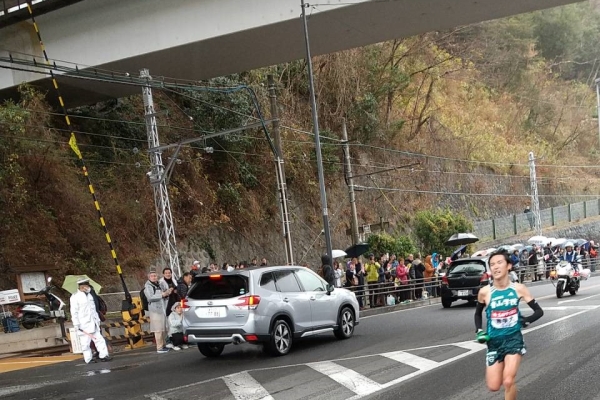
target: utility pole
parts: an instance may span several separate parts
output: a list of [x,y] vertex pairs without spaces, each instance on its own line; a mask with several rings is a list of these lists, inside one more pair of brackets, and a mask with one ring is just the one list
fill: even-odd
[[537,182],[536,174],[534,153],[530,151],[529,156],[530,177],[531,191],[531,207],[534,220],[534,230],[537,235],[542,235],[542,231],[540,213],[539,200]]
[[312,113],[315,144],[320,192],[324,228],[323,230],[325,237],[327,255],[332,258],[332,247],[330,233],[329,220],[323,169],[321,148],[319,131],[318,116],[315,94],[313,71],[310,49],[308,30],[306,11],[306,7],[304,0],[301,0],[302,14],[306,51],[306,59],[308,70],[311,109]]
[[600,148],[600,85],[600,78],[599,78],[595,80],[596,86],[597,102],[598,126],[599,132],[598,130],[599,140],[599,150]]
[[[165,168],[162,161],[162,151],[149,152],[151,170],[147,174],[153,189],[160,247],[160,252],[163,263],[171,269],[177,278],[181,277],[181,273],[176,243],[174,225],[171,211],[166,179],[163,179],[165,172]],[[148,143],[149,149],[159,147],[159,141],[156,118],[153,102],[152,91],[149,82],[152,79],[147,69],[140,70],[140,77],[147,80],[148,85],[142,87]]]
[[346,118],[342,118],[342,137],[344,145],[345,169],[345,176],[348,189],[352,218],[351,224],[352,240],[353,246],[359,242],[359,237],[358,222],[354,189],[353,178],[351,164],[346,122]]
[[279,125],[279,114],[278,109],[275,82],[272,74],[268,74],[268,87],[270,102],[270,107],[275,145],[276,153],[276,171],[280,200],[280,208],[282,219],[282,228],[286,253],[286,264],[290,266],[294,264],[290,227],[290,221],[287,200],[287,188],[285,176],[283,155]]

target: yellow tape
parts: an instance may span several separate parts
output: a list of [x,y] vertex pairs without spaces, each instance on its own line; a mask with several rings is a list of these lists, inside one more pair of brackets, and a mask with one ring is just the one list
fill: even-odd
[[114,249],[111,249],[111,253],[114,259],[118,258],[117,257],[116,253]]
[[55,89],[58,89],[58,85],[57,82],[55,78],[53,78],[52,81]]
[[108,243],[111,243],[111,239],[109,233],[106,233],[106,239]]
[[30,14],[32,14],[32,10],[29,3],[27,3],[27,7]]
[[90,193],[93,194],[94,194],[94,190],[92,185],[90,183],[89,187]]
[[117,265],[117,271],[120,276],[122,273],[120,265]]
[[96,209],[97,210],[98,210],[99,212],[100,208],[98,201],[97,200],[95,201],[94,202]]
[[69,127],[71,123],[70,122],[69,116],[67,115],[65,115],[65,119],[68,126],[69,124]]
[[100,217],[100,222],[103,227],[105,227],[105,222],[103,217]]

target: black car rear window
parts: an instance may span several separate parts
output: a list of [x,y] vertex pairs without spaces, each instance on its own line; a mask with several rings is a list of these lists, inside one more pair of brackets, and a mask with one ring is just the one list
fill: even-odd
[[484,273],[486,269],[484,263],[474,262],[470,262],[468,263],[463,263],[455,264],[451,265],[449,271],[449,275],[456,274],[461,274],[465,273],[471,275],[480,274]]
[[199,276],[195,278],[195,282],[188,293],[188,298],[196,300],[227,299],[240,296],[248,293],[248,278],[242,275],[211,275],[207,275],[205,276]]

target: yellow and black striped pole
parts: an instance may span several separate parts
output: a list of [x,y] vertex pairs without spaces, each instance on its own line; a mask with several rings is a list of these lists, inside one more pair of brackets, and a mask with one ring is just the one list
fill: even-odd
[[[122,306],[122,312],[129,312],[131,308],[132,299],[123,277],[121,267],[118,261],[116,252],[113,246],[111,238],[102,213],[82,155],[77,145],[75,134],[71,127],[71,122],[62,96],[60,92],[58,84],[52,69],[49,69],[53,86],[56,92],[60,106],[70,133],[69,145],[79,159],[83,173],[87,181],[89,190],[94,202],[100,223],[104,231],[106,240],[109,246],[111,254],[115,264],[116,270],[121,280],[125,295],[125,300]],[[32,8],[31,1],[27,1],[27,6],[32,23],[38,38],[40,47],[43,53],[44,59],[47,65],[51,65],[39,29],[34,17]]]

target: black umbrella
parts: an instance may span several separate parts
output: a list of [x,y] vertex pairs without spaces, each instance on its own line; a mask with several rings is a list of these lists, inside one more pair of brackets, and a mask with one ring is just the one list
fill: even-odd
[[446,245],[451,246],[457,246],[469,244],[479,241],[479,239],[474,235],[470,233],[458,233],[453,235],[446,241]]
[[346,256],[346,258],[353,258],[358,257],[365,253],[369,250],[369,244],[367,243],[359,243],[350,247],[345,250]]

